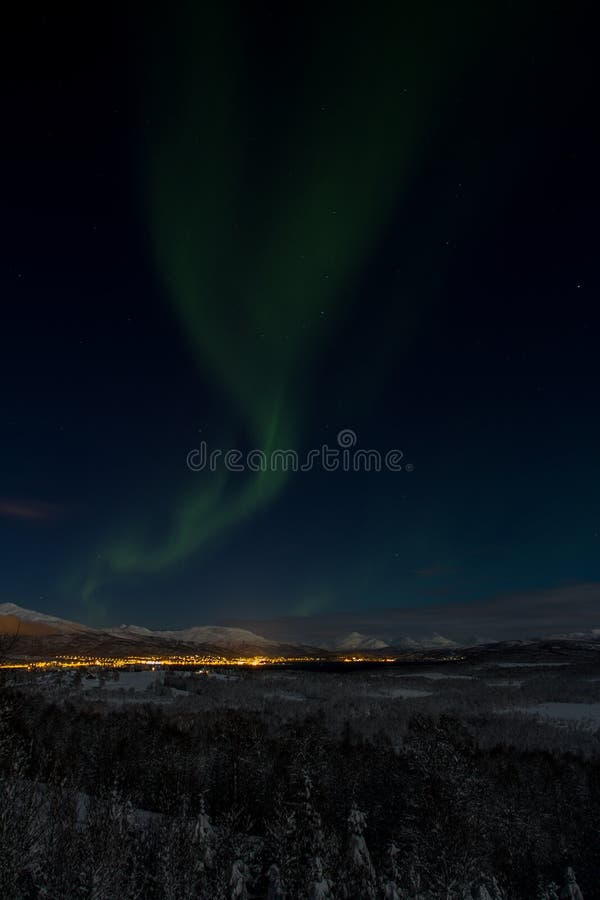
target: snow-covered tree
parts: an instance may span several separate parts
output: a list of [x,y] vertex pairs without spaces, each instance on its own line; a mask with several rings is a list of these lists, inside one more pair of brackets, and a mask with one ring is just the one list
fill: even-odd
[[44,824],[44,805],[42,796],[36,785],[26,778],[28,755],[20,739],[14,732],[10,722],[12,709],[0,696],[0,897],[23,896],[21,890],[23,878],[34,864],[36,846],[42,835]]
[[399,886],[401,874],[398,859],[399,861],[400,850],[393,839],[388,846],[386,854],[386,873],[381,882],[384,900],[401,900],[402,895]]
[[267,860],[272,861],[269,870],[269,879],[271,879],[271,870],[273,870],[273,875],[281,885],[280,891],[285,895],[287,887],[294,879],[298,850],[294,836],[296,831],[296,813],[290,804],[286,802],[281,792],[277,792],[273,799],[272,809],[269,817],[265,824],[265,854]]
[[267,875],[268,875],[268,885],[267,900],[284,900],[285,894],[280,871],[277,865],[274,863],[270,865]]
[[384,900],[401,900],[402,896],[399,888],[395,882],[391,880],[384,879],[383,885],[382,887]]
[[488,883],[488,889],[493,900],[505,900],[505,892],[501,888],[495,876],[492,876]]
[[321,816],[315,804],[312,777],[305,765],[296,775],[298,798],[295,804],[295,815],[293,821],[294,832],[290,837],[290,849],[293,855],[289,868],[291,880],[285,885],[289,895],[295,897],[330,896],[322,891],[332,891],[332,882],[330,878],[330,863],[332,855],[332,845],[329,833],[326,833]]
[[331,890],[331,883],[325,874],[320,857],[314,857],[312,869],[313,867],[312,879],[309,887],[308,894],[309,900],[327,900],[332,897]]
[[476,886],[471,888],[471,895],[474,900],[492,900],[492,895],[490,894],[484,881],[480,881]]
[[408,872],[408,882],[410,890],[412,894],[418,897],[421,887],[421,879],[419,871],[414,865],[410,865]]
[[560,892],[560,898],[566,898],[566,900],[583,900],[583,895],[576,881],[575,873],[571,867],[568,867],[565,874],[565,883]]
[[205,806],[204,797],[202,797],[200,803],[200,810],[195,823],[193,834],[193,839],[196,846],[201,867],[206,868],[211,868],[214,862],[215,852],[215,833],[209,816],[206,811]]
[[[200,812],[195,816],[190,814],[188,797],[183,797],[178,815],[167,821],[161,831],[161,837],[158,852],[158,876],[164,900],[207,900],[214,896],[213,886],[215,860],[218,835],[205,808],[203,796],[200,801]],[[223,876],[223,880],[227,879],[228,870]],[[222,893],[226,893],[225,887]]]
[[103,900],[109,896],[129,897],[140,862],[136,849],[135,823],[131,804],[114,782],[112,786],[95,797],[89,797],[81,805],[81,816],[85,823],[83,838],[82,856],[77,874],[81,894],[92,900]]
[[236,859],[232,866],[230,881],[230,900],[247,900],[248,896],[248,892],[247,888],[250,880],[250,872],[248,867],[242,859]]
[[376,876],[364,835],[367,820],[366,814],[354,803],[347,820],[348,830],[348,879],[347,895],[352,897],[369,898],[374,898],[376,894]]
[[496,878],[482,873],[479,877],[471,882],[470,890],[473,900],[505,900],[505,895],[500,887]]
[[558,887],[554,882],[545,885],[545,879],[541,877],[539,879],[537,895],[537,900],[559,900]]

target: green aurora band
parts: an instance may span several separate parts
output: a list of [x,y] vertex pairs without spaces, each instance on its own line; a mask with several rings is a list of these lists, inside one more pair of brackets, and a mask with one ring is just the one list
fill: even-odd
[[[146,44],[149,65],[143,79],[144,113],[147,117],[144,180],[152,252],[164,290],[201,377],[218,391],[224,419],[240,441],[265,451],[296,446],[302,440],[311,388],[311,363],[335,336],[336,324],[352,297],[352,288],[383,236],[419,165],[420,155],[449,89],[448,71],[455,79],[468,54],[455,38],[465,28],[474,53],[485,23],[475,7],[436,9],[388,4],[372,14],[345,6],[341,16],[304,22],[304,40],[281,34],[281,44],[276,71],[266,68],[240,37],[243,12],[217,3],[204,7],[183,3],[174,22],[150,22]],[[268,472],[245,475],[189,476],[181,493],[172,498],[170,521],[161,539],[149,538],[140,522],[130,521],[124,535],[105,543],[88,573],[83,594],[89,604],[98,587],[119,577],[152,573],[180,563],[272,501],[285,488],[286,472]]]

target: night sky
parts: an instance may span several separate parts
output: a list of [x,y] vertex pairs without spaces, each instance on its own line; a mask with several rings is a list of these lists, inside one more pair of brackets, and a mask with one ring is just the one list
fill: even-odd
[[[585,4],[524,2],[289,5],[277,3],[65,8],[40,15],[28,8],[5,29],[2,132],[0,600],[94,624],[186,625],[245,618],[486,602],[493,597],[600,583],[598,212],[596,40]],[[267,473],[190,472],[185,456],[204,439],[210,449],[334,448],[340,429],[353,429],[362,448],[401,449],[415,471]]]

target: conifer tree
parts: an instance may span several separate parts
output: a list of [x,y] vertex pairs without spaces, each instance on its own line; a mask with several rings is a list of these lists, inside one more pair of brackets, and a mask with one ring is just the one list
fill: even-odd
[[566,900],[583,900],[583,895],[576,881],[575,873],[571,867],[568,867],[565,874],[565,883],[560,893],[561,900],[565,899]]
[[353,803],[347,822],[348,828],[348,879],[347,896],[359,898],[366,900],[376,896],[376,876],[364,835],[366,827],[366,814]]
[[278,867],[275,863],[272,863],[269,868],[267,875],[268,875],[268,885],[267,900],[284,900],[285,895],[280,871]]

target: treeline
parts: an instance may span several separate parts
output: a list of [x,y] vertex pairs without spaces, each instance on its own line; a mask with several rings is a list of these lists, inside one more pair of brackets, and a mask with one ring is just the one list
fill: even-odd
[[453,716],[414,716],[400,744],[383,729],[367,738],[349,720],[338,734],[327,727],[324,715],[309,713],[285,722],[277,716],[224,708],[186,714],[175,707],[140,702],[121,709],[45,700],[42,695],[12,691],[0,698],[0,898],[124,900],[128,898],[218,900],[229,898],[348,898],[406,898],[412,900],[540,900],[554,896],[600,898],[600,761],[573,754],[480,746],[469,728]]

